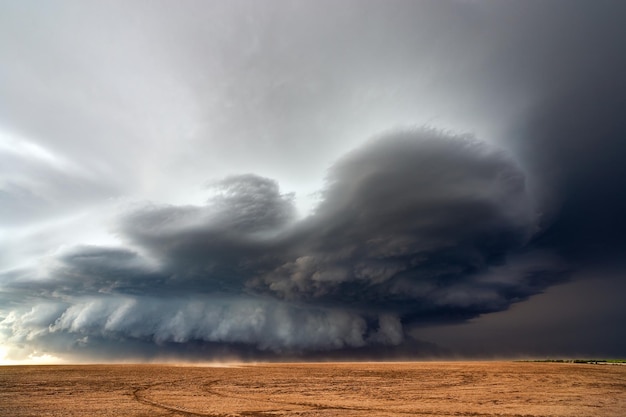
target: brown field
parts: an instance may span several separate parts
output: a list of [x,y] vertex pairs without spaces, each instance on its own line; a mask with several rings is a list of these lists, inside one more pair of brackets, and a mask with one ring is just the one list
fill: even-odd
[[0,366],[0,416],[14,417],[27,416],[128,416],[132,417],[165,416],[450,416],[594,416],[626,417],[626,366],[542,363],[498,362],[428,362],[416,363],[263,364],[222,367],[147,365],[27,366]]

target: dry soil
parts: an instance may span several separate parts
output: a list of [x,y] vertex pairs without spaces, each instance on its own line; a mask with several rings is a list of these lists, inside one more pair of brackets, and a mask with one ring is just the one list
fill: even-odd
[[359,416],[524,416],[529,417],[594,416],[626,417],[626,366],[609,365],[502,362],[425,362],[415,363],[265,364],[228,366],[114,365],[58,366],[0,366],[0,416],[12,417],[31,416],[128,416],[132,417],[173,416]]

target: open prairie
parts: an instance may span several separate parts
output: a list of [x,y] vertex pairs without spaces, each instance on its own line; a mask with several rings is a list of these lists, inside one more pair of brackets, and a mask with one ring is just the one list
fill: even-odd
[[0,366],[0,415],[13,417],[28,416],[126,416],[137,417],[160,416],[390,416],[551,416],[608,416],[623,417],[626,413],[626,366],[544,363],[500,362],[424,362],[420,363],[355,363],[265,364],[229,366],[113,365],[55,366]]

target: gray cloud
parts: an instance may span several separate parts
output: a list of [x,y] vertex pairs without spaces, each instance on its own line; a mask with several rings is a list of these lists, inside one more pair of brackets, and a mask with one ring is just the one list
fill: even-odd
[[[39,7],[17,1],[0,5],[0,96],[0,317],[3,339],[27,349],[104,355],[116,350],[138,359],[168,351],[174,354],[308,355],[370,352],[364,355],[435,348],[412,340],[430,325],[443,340],[455,340],[440,323],[463,325],[465,335],[492,341],[481,315],[497,311],[505,324],[509,307],[566,280],[571,269],[579,282],[563,285],[581,293],[604,263],[614,264],[626,248],[624,146],[625,5],[611,0],[499,2],[475,1],[234,1],[225,4],[190,1],[179,7],[163,2],[86,4],[70,1]],[[253,309],[266,319],[260,333],[244,318]],[[568,302],[548,290],[545,305],[564,307]],[[422,124],[474,135],[456,135],[434,130],[405,128]],[[563,326],[566,340],[582,340],[584,332]],[[200,318],[185,306],[188,301],[212,318]],[[115,313],[124,319],[118,326],[106,325]],[[294,338],[278,333],[280,327],[293,328]],[[388,129],[395,129],[366,144],[362,141]],[[606,323],[620,323],[619,316],[606,313]],[[298,333],[297,323],[309,323],[307,334]],[[608,280],[621,289],[618,271]]]
[[[521,248],[537,230],[536,213],[524,184],[524,175],[505,154],[470,137],[455,137],[428,130],[392,133],[345,158],[332,168],[324,199],[314,214],[300,225],[294,239],[293,259],[257,280],[259,286],[288,299],[327,299],[342,302],[369,304],[383,298],[390,308],[397,309],[402,305],[420,305],[425,309],[438,288],[461,288],[471,280],[495,265],[506,262],[508,254]],[[486,292],[493,291],[495,301],[499,298],[495,289],[483,288]],[[405,300],[403,294],[412,294]]]
[[[276,182],[253,175],[232,176],[214,184],[218,193],[203,206],[149,206],[137,209],[121,217],[117,232],[135,249],[76,246],[51,258],[42,274],[34,280],[25,275],[4,285],[9,292],[33,288],[41,301],[24,318],[47,312],[40,321],[23,320],[15,311],[3,320],[3,328],[13,342],[61,334],[76,340],[125,339],[165,345],[198,342],[251,346],[260,351],[295,352],[363,348],[379,345],[399,345],[405,341],[403,326],[445,321],[455,322],[505,309],[563,279],[562,265],[525,247],[537,230],[537,214],[525,185],[524,174],[505,153],[470,136],[456,136],[426,129],[388,133],[343,158],[332,167],[320,205],[311,216],[295,222],[291,195],[282,195]],[[72,345],[79,350],[91,348],[85,341]]]
[[[588,2],[564,2],[533,3],[518,5],[515,10],[518,14],[511,23],[511,31],[518,33],[508,40],[512,49],[519,52],[502,51],[498,56],[506,66],[505,75],[517,74],[511,79],[524,80],[531,92],[527,107],[507,129],[505,142],[523,163],[538,197],[544,200],[545,222],[549,225],[539,243],[556,249],[582,267],[593,258],[622,250],[626,225],[621,214],[626,206],[623,183],[625,176],[624,165],[626,125],[621,115],[626,95],[626,59],[622,46],[626,33],[621,21],[626,12],[625,4],[610,1]],[[533,19],[533,31],[526,31],[518,26]]]

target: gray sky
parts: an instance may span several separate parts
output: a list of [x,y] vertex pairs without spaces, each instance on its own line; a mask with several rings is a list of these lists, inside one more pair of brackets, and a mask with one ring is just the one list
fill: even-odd
[[[626,340],[612,330],[626,315],[613,289],[624,289],[625,210],[626,101],[625,6],[615,1],[266,1],[0,2],[0,314],[0,344],[5,360],[35,360],[45,355],[66,360],[241,357],[368,357],[448,355],[626,355]],[[587,304],[579,300],[592,289],[595,299]]]

